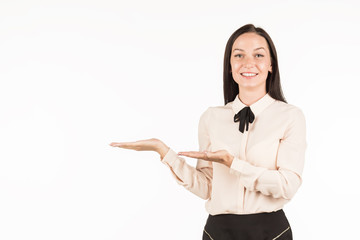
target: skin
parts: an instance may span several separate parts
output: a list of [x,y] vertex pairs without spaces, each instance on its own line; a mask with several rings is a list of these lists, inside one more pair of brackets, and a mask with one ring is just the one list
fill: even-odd
[[[232,47],[232,52],[230,61],[232,74],[233,78],[239,87],[239,97],[242,102],[248,106],[259,100],[261,98],[266,94],[266,80],[268,72],[272,72],[270,52],[265,38],[254,33],[244,33],[236,39]],[[170,148],[162,141],[156,138],[152,138],[133,142],[113,142],[109,144],[110,146],[139,151],[154,151],[160,154],[160,160],[164,157]],[[219,150],[215,152],[205,152],[193,151],[179,152],[178,155],[220,163],[228,167],[230,167],[234,158],[234,156],[230,154],[225,150]],[[258,74],[251,78],[240,75],[245,72],[250,72]]]
[[[266,94],[266,80],[268,72],[272,72],[270,52],[265,38],[254,33],[246,33],[239,36],[235,41],[232,48],[232,52],[230,61],[232,74],[233,78],[239,87],[239,96],[241,101],[248,106],[252,104],[261,98]],[[250,72],[259,74],[255,77],[248,79],[240,74],[244,72]]]

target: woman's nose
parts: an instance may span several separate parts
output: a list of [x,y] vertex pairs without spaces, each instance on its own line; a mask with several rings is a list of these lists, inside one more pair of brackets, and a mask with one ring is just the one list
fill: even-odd
[[251,58],[248,58],[244,59],[244,66],[248,68],[255,66],[254,65],[254,60]]

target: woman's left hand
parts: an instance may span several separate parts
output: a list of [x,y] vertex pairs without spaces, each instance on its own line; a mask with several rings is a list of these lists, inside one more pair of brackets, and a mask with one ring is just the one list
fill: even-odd
[[193,158],[202,159],[207,161],[211,161],[220,163],[230,167],[232,163],[234,157],[230,154],[229,154],[227,150],[219,150],[214,152],[202,151],[204,152],[195,151],[179,152],[178,155],[181,155]]

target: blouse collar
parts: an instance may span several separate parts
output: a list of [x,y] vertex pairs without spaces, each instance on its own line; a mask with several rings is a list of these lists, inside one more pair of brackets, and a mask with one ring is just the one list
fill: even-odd
[[[255,116],[255,118],[267,107],[276,100],[270,96],[268,92],[264,96],[254,103],[250,105],[250,107]],[[232,108],[235,114],[236,113],[237,113],[242,109],[247,106],[239,99],[239,94],[237,94],[232,104]]]

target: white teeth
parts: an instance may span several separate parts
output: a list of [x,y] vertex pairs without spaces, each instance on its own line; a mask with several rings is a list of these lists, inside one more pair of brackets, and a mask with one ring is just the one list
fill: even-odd
[[253,73],[241,73],[241,75],[251,77],[251,76],[255,76],[257,74]]

